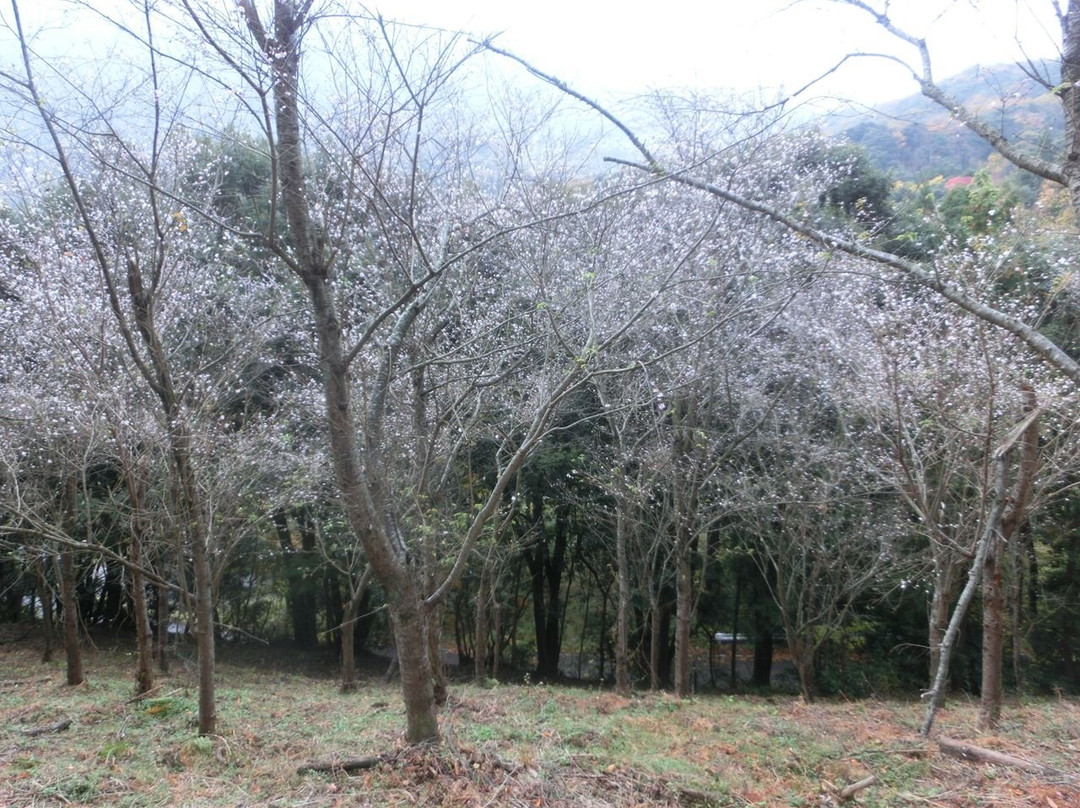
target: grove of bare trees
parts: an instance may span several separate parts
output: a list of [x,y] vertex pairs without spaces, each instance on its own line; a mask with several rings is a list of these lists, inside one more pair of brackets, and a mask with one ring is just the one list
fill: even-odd
[[[439,740],[448,646],[475,677],[575,677],[690,694],[718,680],[703,660],[718,635],[731,642],[729,686],[770,685],[777,648],[801,694],[887,688],[928,693],[925,734],[951,686],[981,691],[985,726],[1000,720],[1003,688],[1080,688],[1080,532],[1077,521],[1075,224],[1080,209],[1075,150],[1080,5],[1062,11],[1061,78],[1032,63],[1030,74],[1061,99],[1066,134],[1055,159],[1015,143],[937,82],[926,41],[893,23],[888,3],[836,0],[869,16],[913,53],[916,86],[1039,183],[1035,197],[1023,199],[1014,174],[921,185],[907,198],[851,144],[787,117],[784,106],[669,92],[639,102],[630,118],[485,39],[389,21],[361,6],[312,0],[77,3],[74,11],[116,40],[113,68],[87,72],[51,51],[44,18],[15,0],[2,12],[10,55],[0,75],[5,150],[0,246],[0,620],[41,620],[49,650],[59,621],[71,685],[85,678],[80,637],[104,625],[132,631],[138,692],[194,638],[201,734],[216,733],[215,659],[220,644],[292,641],[300,653],[338,652],[344,693],[357,688],[359,653],[393,647],[410,743]],[[738,643],[754,645],[753,676],[740,675]]]

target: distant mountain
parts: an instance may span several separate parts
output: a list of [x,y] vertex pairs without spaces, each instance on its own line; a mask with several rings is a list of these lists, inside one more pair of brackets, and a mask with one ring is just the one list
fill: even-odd
[[[985,163],[992,149],[942,108],[919,93],[899,100],[885,103],[856,116],[835,120],[830,128],[866,148],[874,164],[901,180],[923,181],[939,175],[946,177],[971,175]],[[976,67],[941,82],[943,89],[1003,132],[1010,141],[1024,144],[1034,153],[1050,157],[1060,145],[1063,129],[1063,117],[1059,99],[1042,85],[1028,77],[1016,64],[990,67]]]

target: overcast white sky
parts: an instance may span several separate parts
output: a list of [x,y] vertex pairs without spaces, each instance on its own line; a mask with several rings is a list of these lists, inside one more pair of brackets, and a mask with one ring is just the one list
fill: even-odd
[[[759,87],[797,89],[851,51],[887,51],[907,58],[913,53],[882,33],[864,12],[826,0],[663,0],[633,3],[590,0],[378,0],[371,6],[389,18],[487,34],[503,31],[497,42],[534,62],[537,66],[591,92],[637,93],[650,88],[694,85],[702,88],[753,91]],[[893,0],[891,14],[914,33],[926,37],[934,54],[937,77],[950,76],[973,64],[993,64],[1014,61],[1019,57],[1018,38],[1032,55],[1054,57],[1060,33],[1051,0]],[[818,93],[836,93],[866,103],[912,94],[918,90],[903,68],[878,60],[859,60],[816,89]]]
[[[482,36],[498,33],[497,43],[594,97],[633,96],[652,89],[676,87],[751,92],[764,88],[766,101],[799,88],[834,65],[846,52],[881,51],[914,61],[914,50],[884,33],[866,13],[835,0],[642,0],[635,3],[610,0],[323,0],[329,5],[339,1],[360,3],[390,19],[470,32]],[[1034,57],[1055,57],[1060,34],[1052,0],[891,0],[891,15],[907,31],[928,38],[938,79],[950,76],[973,64],[991,65],[1018,60],[1025,52]],[[36,41],[43,51],[94,59],[114,33],[80,7],[83,3],[107,10],[130,8],[132,0],[20,0],[30,31],[44,27],[50,36]],[[803,98],[837,96],[869,105],[918,92],[909,72],[887,60],[863,58],[847,64]],[[0,36],[0,55],[12,58],[10,36]],[[11,11],[0,2],[0,17],[7,21]],[[885,0],[865,0],[878,8]],[[216,0],[226,6],[235,0]]]

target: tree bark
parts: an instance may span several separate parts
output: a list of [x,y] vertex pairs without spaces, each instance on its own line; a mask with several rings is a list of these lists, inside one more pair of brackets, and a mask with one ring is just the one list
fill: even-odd
[[148,530],[147,519],[143,505],[145,486],[138,470],[132,466],[129,458],[128,467],[125,471],[125,478],[132,510],[129,529],[129,556],[131,576],[131,592],[137,643],[136,666],[136,690],[138,694],[148,693],[154,686],[152,637],[146,591],[146,581],[141,569],[144,559],[145,540]]
[[52,658],[55,639],[54,612],[54,595],[45,572],[45,567],[42,557],[37,557],[32,564],[35,574],[37,592],[42,611],[43,637],[44,644],[42,658],[42,662],[50,662]]
[[940,736],[938,740],[939,747],[943,753],[961,760],[972,761],[1016,768],[1033,773],[1051,776],[1061,776],[1067,774],[1061,770],[1032,761]]
[[476,598],[474,628],[475,633],[474,648],[474,680],[481,685],[487,679],[487,647],[488,619],[490,595],[490,575],[489,568],[491,557],[490,551],[485,557],[481,569],[479,586]]
[[[991,506],[985,518],[974,560],[969,570],[967,582],[954,609],[948,628],[942,642],[940,661],[931,689],[926,696],[928,700],[927,712],[920,732],[926,738],[932,729],[948,675],[950,659],[963,620],[982,578],[987,557],[1002,530],[1009,498],[1009,469],[1010,457],[1018,440],[1024,437],[1024,453],[1021,465],[1021,477],[1024,481],[1014,498],[1014,502],[1023,502],[1025,507],[1030,491],[1023,489],[1033,481],[1034,465],[1037,460],[1037,424],[1038,410],[1035,409],[1008,435],[1002,445],[994,452],[992,493],[989,499]],[[1018,518],[1024,510],[1014,508],[1009,515]]]
[[[79,636],[79,610],[76,589],[77,579],[74,550],[61,550],[59,557],[61,592],[61,599],[63,611],[63,636],[66,660],[68,685],[78,685],[84,682],[83,664]],[[68,536],[74,536],[76,521],[77,493],[77,481],[73,475],[64,484],[61,497],[61,510],[64,528]]]
[[1038,468],[1038,442],[1039,438],[1038,405],[1032,388],[1025,388],[1025,410],[1027,417],[1022,435],[1019,468],[1017,481],[1007,509],[1001,519],[1000,530],[993,535],[984,565],[983,580],[983,640],[979,727],[984,730],[995,729],[1000,720],[1003,694],[1002,675],[1004,664],[1005,595],[1003,577],[1004,551],[1006,544],[1014,538],[1027,517],[1027,509]]
[[663,618],[660,612],[660,598],[659,593],[653,590],[650,584],[649,595],[649,689],[655,692],[660,689],[661,683],[660,665],[663,645],[666,641],[663,630]]
[[941,644],[948,627],[952,597],[956,573],[956,567],[949,551],[937,550],[935,561],[934,583],[928,617],[929,629],[929,677],[932,679],[938,668],[940,662]]
[[983,567],[982,604],[983,602],[980,708],[978,726],[982,731],[995,728],[1000,720],[1003,693],[1002,686],[1005,596],[1003,581],[1003,554],[1005,543],[1004,535],[999,531],[992,537]]
[[[693,610],[692,583],[692,572],[689,548],[689,536],[683,535],[676,540],[676,593],[675,662],[674,681],[676,695],[680,698],[685,698],[691,694],[691,655],[690,651],[691,625],[691,614]],[[684,527],[680,532],[686,532]]]
[[344,605],[342,622],[340,628],[341,670],[341,689],[344,694],[355,691],[357,687],[357,677],[355,651],[356,624],[360,608],[364,600],[371,574],[371,569],[369,565],[365,570],[359,581],[354,584],[350,581],[351,596]]
[[168,643],[171,614],[169,606],[167,589],[161,586],[155,587],[156,595],[155,613],[157,624],[157,628],[154,638],[154,655],[160,673],[165,674],[169,673]]
[[60,553],[60,570],[63,636],[67,670],[67,684],[78,685],[84,681],[81,647],[79,636],[79,619],[78,600],[76,596],[76,575],[73,551],[65,550]]
[[629,636],[630,632],[631,602],[631,593],[628,550],[630,527],[630,519],[626,511],[629,506],[626,500],[625,474],[620,471],[620,500],[616,505],[616,556],[617,596],[615,657],[615,689],[618,694],[624,696],[630,695],[631,689]]

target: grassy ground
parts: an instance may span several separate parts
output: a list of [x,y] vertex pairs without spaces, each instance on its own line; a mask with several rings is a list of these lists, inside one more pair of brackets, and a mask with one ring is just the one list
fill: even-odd
[[[193,668],[180,662],[150,699],[134,701],[129,649],[100,647],[87,655],[87,683],[75,688],[65,686],[62,662],[41,664],[39,647],[29,638],[13,641],[9,630],[0,646],[0,808],[31,806],[522,806],[831,806],[844,786],[874,774],[878,783],[859,792],[849,806],[969,806],[1069,808],[1080,807],[1080,780],[1070,776],[1040,776],[1005,767],[972,764],[941,755],[936,745],[916,737],[923,710],[919,702],[875,701],[805,704],[793,698],[704,696],[681,702],[657,693],[622,699],[609,692],[544,686],[456,686],[440,720],[446,742],[438,749],[405,748],[400,739],[403,721],[398,690],[374,678],[353,695],[341,696],[324,665],[288,670],[250,656],[232,663],[226,650],[219,665],[219,737],[196,737]],[[1058,699],[1009,704],[1000,732],[981,736],[974,731],[975,705],[956,699],[937,721],[940,734],[1080,773],[1080,702]],[[353,774],[297,772],[308,761],[385,754],[383,764]],[[24,732],[66,719],[73,719],[67,730],[30,737]]]

